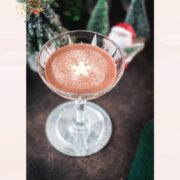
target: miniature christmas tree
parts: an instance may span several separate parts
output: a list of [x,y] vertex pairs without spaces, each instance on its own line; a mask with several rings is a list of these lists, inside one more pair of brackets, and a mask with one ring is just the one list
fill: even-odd
[[61,23],[59,17],[56,13],[54,9],[55,9],[57,5],[54,1],[55,0],[31,0],[27,1],[27,18],[26,22],[27,40],[27,58],[31,68],[36,71],[36,66],[34,62],[35,62],[36,56],[41,48],[42,48],[43,44],[54,36],[66,30],[61,26]]
[[107,35],[106,34],[109,32],[109,15],[108,17],[109,12],[107,0],[98,0],[91,14],[90,18],[88,22],[87,29],[93,31],[103,34]]
[[126,22],[132,25],[136,32],[137,38],[142,37],[146,39],[148,39],[149,38],[150,30],[147,16],[145,7],[144,0],[132,0],[130,5],[128,9],[128,12],[126,16],[125,21]]

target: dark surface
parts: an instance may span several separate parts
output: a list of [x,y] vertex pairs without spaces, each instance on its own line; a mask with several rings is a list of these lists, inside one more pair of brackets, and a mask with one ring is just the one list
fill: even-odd
[[118,85],[109,93],[93,101],[105,108],[113,120],[113,133],[110,141],[104,149],[98,153],[92,156],[84,158],[74,158],[63,155],[54,149],[48,142],[44,131],[46,119],[52,109],[61,103],[66,101],[52,92],[44,85],[39,76],[28,69],[27,72],[27,179],[30,180],[121,180],[122,177],[126,179],[132,162],[142,129],[145,123],[153,118],[153,59],[152,46],[150,45],[134,59],[132,63],[128,67]]

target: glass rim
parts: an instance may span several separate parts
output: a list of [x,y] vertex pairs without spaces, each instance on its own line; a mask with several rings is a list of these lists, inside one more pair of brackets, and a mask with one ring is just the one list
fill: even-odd
[[96,34],[104,38],[109,41],[118,48],[119,51],[121,55],[123,60],[124,60],[121,50],[121,48],[116,44],[118,43],[116,43],[112,40],[107,37],[107,36],[97,32],[88,30],[71,30],[69,31],[65,31],[61,33],[54,36],[45,43],[42,47],[38,54],[39,54],[38,57],[39,58],[43,50],[47,45],[48,44],[51,42],[52,42],[57,38],[60,36],[64,35],[70,33],[68,34],[72,33],[75,33],[82,32]]

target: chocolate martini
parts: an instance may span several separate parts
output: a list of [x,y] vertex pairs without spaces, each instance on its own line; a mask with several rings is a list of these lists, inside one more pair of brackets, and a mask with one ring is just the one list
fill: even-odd
[[110,87],[115,80],[117,73],[116,66],[114,61],[112,57],[104,50],[95,46],[87,44],[71,44],[73,45],[68,45],[58,49],[50,56],[46,64],[45,71],[45,75],[48,82],[53,86],[63,91],[67,92],[80,94],[83,93],[95,93],[104,89]]

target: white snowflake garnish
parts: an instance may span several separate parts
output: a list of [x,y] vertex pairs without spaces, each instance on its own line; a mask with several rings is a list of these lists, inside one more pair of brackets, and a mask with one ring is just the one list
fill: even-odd
[[82,75],[83,76],[87,76],[88,75],[91,68],[91,66],[86,64],[87,63],[85,63],[81,61],[79,62],[77,63],[79,64],[75,64],[71,65],[72,70],[74,70],[75,77],[76,76],[78,76]]

